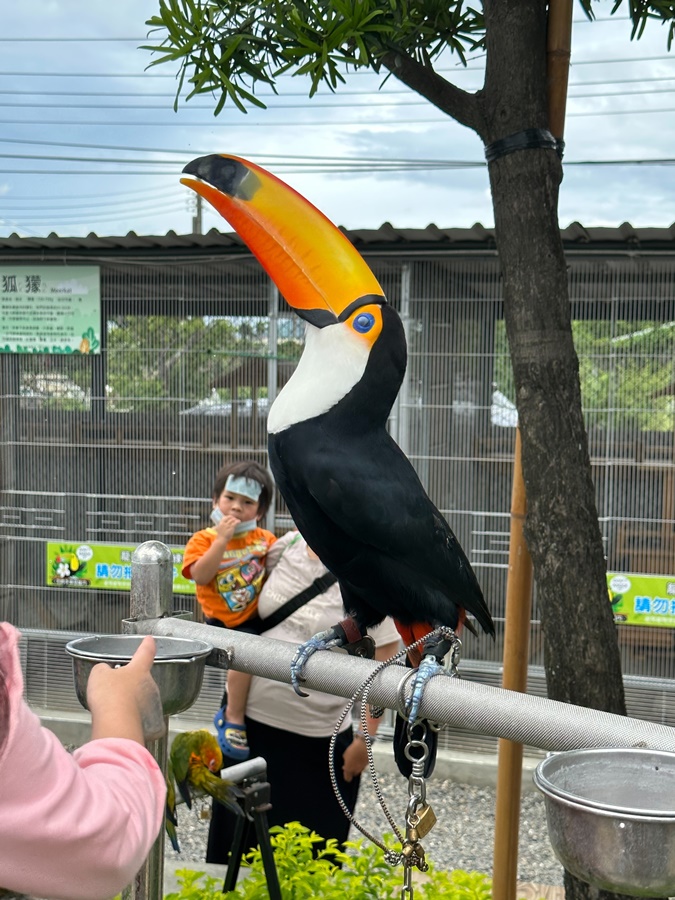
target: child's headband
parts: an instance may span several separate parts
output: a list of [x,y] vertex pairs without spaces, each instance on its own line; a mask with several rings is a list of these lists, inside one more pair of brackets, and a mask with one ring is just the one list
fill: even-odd
[[225,490],[235,493],[243,495],[254,501],[259,501],[262,490],[262,485],[254,479],[239,476],[229,475],[226,482]]

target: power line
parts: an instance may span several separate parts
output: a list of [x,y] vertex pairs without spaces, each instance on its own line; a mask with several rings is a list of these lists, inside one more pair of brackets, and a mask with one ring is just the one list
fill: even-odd
[[110,43],[121,42],[130,42],[147,41],[151,39],[147,37],[140,38],[136,37],[131,38],[123,37],[76,37],[71,36],[67,37],[0,37],[0,43],[59,43],[106,42]]
[[[10,71],[0,71],[0,76],[22,78],[26,77],[73,78],[119,78],[170,79],[177,81],[176,73],[144,72],[75,72],[71,71],[63,72],[44,71],[24,72],[12,70]],[[577,59],[573,57],[570,63],[571,69],[582,66],[625,64],[631,63],[675,61],[675,53],[655,56],[607,58]],[[444,66],[433,69],[438,73],[447,72],[462,73],[472,71],[484,71],[484,66],[458,65],[450,67]],[[346,73],[350,78],[356,76],[386,77],[384,73],[377,73],[373,70],[360,69]],[[278,80],[285,80],[294,77],[290,74],[281,74]]]
[[[174,128],[181,127],[213,129],[254,128],[304,128],[302,129],[333,127],[362,128],[377,128],[389,131],[415,125],[435,125],[454,122],[451,117],[437,110],[437,117],[408,118],[404,121],[387,119],[374,121],[368,120],[349,120],[295,121],[283,120],[275,121],[265,120],[261,121],[239,120],[196,122],[167,122],[104,120],[65,120],[61,119],[52,121],[16,119],[0,119],[0,125],[40,126],[42,128],[55,126],[88,127],[131,127],[138,128],[140,124],[144,128],[167,127]],[[674,108],[651,108],[646,106],[637,109],[597,110],[566,113],[568,118],[595,116],[622,115],[630,116],[669,113],[675,112]],[[364,105],[364,112],[368,112],[370,108]],[[436,109],[430,104],[426,104],[431,110]],[[311,112],[310,107],[303,111]]]
[[[155,39],[147,35],[143,37],[104,37],[70,36],[66,37],[58,36],[31,37],[15,36],[0,37],[0,42],[5,43],[70,43],[107,42],[111,43],[128,42],[147,42]],[[594,24],[606,22],[627,24],[630,20],[614,16],[600,18],[596,17],[590,20],[586,16],[572,20],[574,24]],[[158,47],[158,52],[162,49]]]
[[[11,218],[19,222],[24,221],[34,224],[42,224],[56,222],[76,223],[88,220],[95,221],[114,221],[129,217],[142,218],[150,216],[184,211],[186,216],[191,215],[182,204],[166,204],[158,207],[130,211],[128,216],[123,212],[115,212],[99,214],[95,213],[59,213],[52,216],[40,215],[20,215],[12,214]],[[0,218],[4,217],[4,213],[0,212]]]
[[0,71],[0,76],[23,78],[28,77],[70,78],[71,77],[88,79],[93,78],[138,78],[171,79],[176,80],[176,74],[151,72],[131,72],[127,73],[121,72],[104,73],[100,72],[44,72],[40,71],[32,72],[21,72],[13,70],[11,71]]
[[[46,90],[39,88],[32,90],[20,90],[13,87],[7,89],[0,89],[0,94],[6,94],[58,96],[64,94],[79,96],[101,96],[122,97],[139,96],[138,90],[132,91],[82,91],[75,89]],[[390,83],[386,88],[364,88],[353,91],[341,86],[334,91],[325,86],[320,86],[319,92],[324,92],[326,96],[360,96],[371,94],[386,96],[412,94],[417,93],[411,88],[392,88]],[[581,87],[633,83],[648,83],[675,80],[675,75],[669,76],[660,75],[632,78],[604,79],[596,81],[571,81],[569,87]],[[306,89],[302,91],[286,90],[275,92],[263,85],[257,96],[261,98],[294,97],[303,97],[309,100]],[[102,75],[98,73],[80,73],[77,77],[87,81],[94,77],[114,78],[125,76],[109,75]],[[27,73],[32,75],[53,78],[71,76],[75,73]],[[174,99],[175,92],[165,93],[144,93],[145,97]],[[176,81],[175,76],[154,75],[150,73],[143,73],[129,77],[140,78],[171,78]],[[16,72],[0,72],[0,77],[18,77]],[[463,74],[468,71],[478,71],[474,69],[458,69],[454,74]],[[671,62],[675,62],[675,55],[667,58]]]
[[[473,169],[485,169],[486,161],[446,162],[441,161],[433,165],[418,164],[413,161],[409,164],[402,163],[384,166],[356,165],[354,160],[346,159],[342,163],[327,165],[318,163],[313,165],[290,167],[282,162],[273,167],[279,173],[291,171],[295,174],[364,175],[384,174],[397,172],[454,171]],[[29,169],[5,170],[2,174],[29,175],[51,175],[84,177],[93,175],[97,177],[118,175],[135,176],[169,176],[177,180],[180,173],[177,169],[167,172],[158,172],[118,170],[105,171],[96,169],[83,170]],[[655,158],[653,159],[585,160],[565,162],[565,168],[598,167],[608,167],[613,168],[638,166],[642,167],[675,165],[675,158]],[[101,160],[101,163],[110,163],[110,160]]]
[[[288,104],[277,102],[278,96],[272,93],[257,95],[259,99],[268,102],[268,109],[344,108],[354,106],[351,102],[340,102],[343,97],[360,97],[376,107],[423,105],[430,103],[427,99],[411,90],[366,90],[354,91],[342,90],[336,93],[324,95],[337,98],[326,103],[310,98],[303,92],[283,92],[283,97],[298,97],[304,100],[299,104]],[[139,97],[138,92],[61,90],[55,91],[36,90],[32,91],[11,89],[0,89],[0,95],[56,97],[97,97],[116,98]],[[644,78],[622,79],[588,82],[577,82],[569,85],[570,89],[631,84],[649,85],[675,81],[675,75]],[[608,97],[634,94],[670,92],[672,88],[628,91],[621,94],[613,92],[597,92],[590,94],[568,93],[570,99],[582,97]],[[12,108],[39,106],[58,108],[92,108],[88,105],[72,104],[13,104],[0,102],[0,106]],[[118,104],[101,107],[98,103],[95,108],[116,109],[167,109],[166,105],[143,106],[135,104]],[[162,99],[172,103],[174,94],[143,94],[143,99]],[[212,106],[191,104],[184,109],[211,110]],[[463,89],[469,91],[479,90],[480,86]],[[254,106],[250,111],[259,111]]]
[[[156,197],[161,200],[165,195],[167,190],[166,188],[139,188],[135,190],[127,191],[115,191],[115,198],[122,198],[129,196],[136,198],[146,196],[150,199]],[[109,194],[78,194],[78,200],[100,200],[104,202],[109,199]],[[22,203],[29,201],[41,201],[42,206],[48,207],[51,202],[45,202],[44,195],[22,195]],[[62,197],[52,194],[48,201],[54,201],[60,206],[65,201],[72,198],[72,194]],[[12,199],[13,195],[9,192],[0,195],[0,200],[4,198]],[[122,203],[126,201],[121,199],[118,202]]]
[[[339,162],[327,164],[323,162],[295,164],[296,169],[304,172],[317,170],[324,171],[350,171],[361,170],[369,172],[410,170],[421,169],[425,170],[440,169],[457,169],[481,167],[486,163],[473,161],[461,162],[429,161],[417,163],[415,160],[394,162],[383,161],[379,163],[363,162],[353,159],[347,159]],[[104,158],[98,159],[82,157],[63,157],[32,155],[24,157],[13,154],[0,154],[0,158],[4,157],[45,161],[49,162],[64,161],[75,161],[99,164],[123,164],[121,163],[152,165],[153,163],[140,160],[121,160],[117,158]],[[155,165],[164,166],[168,165],[179,166],[179,162],[155,161]],[[92,170],[87,174],[96,174],[96,170]]]
[[[0,143],[15,143],[48,146],[76,147],[81,148],[156,153],[158,148],[119,146],[121,145],[78,143],[36,140],[36,141],[13,138],[0,138]],[[345,156],[321,156],[305,154],[284,154],[254,153],[248,157],[260,160],[281,160],[289,162],[322,161],[344,161]],[[213,151],[190,148],[173,149],[162,148],[162,152],[184,156],[191,155],[207,154]],[[382,162],[407,161],[409,160],[396,157],[357,157],[362,162]],[[422,159],[417,162],[435,162],[438,160],[428,160]]]
[[[124,200],[110,199],[109,195],[105,199],[91,203],[82,203],[68,204],[61,202],[54,205],[45,203],[40,205],[29,206],[21,199],[21,205],[17,206],[6,205],[4,202],[0,203],[0,213],[4,214],[10,211],[16,213],[29,212],[46,212],[52,209],[70,212],[81,212],[85,210],[99,211],[104,208],[109,210],[113,207],[122,207],[127,210],[143,209],[149,208],[149,204],[155,206],[159,203],[166,202],[175,202],[177,197],[181,196],[176,188],[164,191],[161,195],[153,197],[141,197]],[[189,199],[190,195],[186,194],[182,200]],[[19,200],[19,198],[8,198],[13,199]]]
[[[99,104],[58,102],[59,103],[41,103],[37,102],[23,103],[11,103],[0,100],[0,107],[10,109],[38,108],[49,109],[95,109],[100,111],[109,110],[117,111],[124,110],[158,110],[172,113],[171,107],[166,104],[112,104],[103,106]],[[311,99],[301,104],[273,103],[271,110],[284,109],[297,109],[306,110],[320,108],[330,109],[339,108],[354,108],[355,104],[351,103],[329,102],[325,103]],[[374,107],[427,105],[429,101],[412,98],[408,101],[400,100],[393,103],[373,103],[372,95],[362,94],[366,98],[370,97],[367,103],[361,105],[364,110]],[[181,107],[181,112],[212,112],[212,105],[198,105],[193,103]],[[265,113],[270,111],[250,106],[249,113],[256,112]]]
[[0,158],[54,161],[63,162],[80,162],[100,164],[101,163],[112,163],[122,165],[167,166],[174,166],[179,164],[174,160],[155,160],[135,159],[113,158],[102,158],[78,156],[57,156],[34,154],[8,153],[0,153]]
[[572,93],[568,95],[569,99],[601,99],[617,97],[622,97],[629,98],[634,96],[647,95],[656,95],[666,93],[675,93],[675,87],[670,87],[666,88],[649,88],[626,91],[599,92],[583,93]]
[[[265,165],[303,168],[314,165],[328,165],[333,164],[369,168],[382,164],[390,166],[399,164],[413,168],[463,168],[483,166],[484,161],[417,158],[359,156],[355,157],[314,155],[280,154],[250,152],[246,154],[247,158]],[[75,147],[80,148],[155,153],[157,148],[139,147],[126,147],[118,145],[63,142],[53,141],[31,141],[9,138],[0,138],[0,143],[15,143],[48,146]],[[670,158],[653,158],[647,159],[593,160],[564,161],[567,166],[670,165],[675,161]],[[193,147],[177,149],[162,148],[162,152],[179,155],[183,158],[209,154],[209,149],[200,150]],[[69,159],[66,157],[36,156],[26,158],[50,160]],[[122,161],[113,159],[94,159],[95,162],[108,163]],[[176,165],[174,161],[161,161],[161,165]],[[23,158],[22,154],[8,155],[14,158]],[[90,157],[81,160],[92,161]]]
[[641,109],[621,110],[607,110],[597,111],[575,112],[567,113],[567,118],[578,117],[621,115],[632,116],[646,114],[656,114],[671,113],[675,112],[675,108],[639,108]]
[[118,169],[109,171],[95,170],[80,171],[76,170],[34,169],[3,169],[2,175],[12,174],[15,175],[48,175],[71,176],[107,176],[119,175],[132,176],[146,176],[151,174],[154,176],[170,176],[175,178],[176,174],[175,170],[171,172],[150,172],[147,170],[131,171]]

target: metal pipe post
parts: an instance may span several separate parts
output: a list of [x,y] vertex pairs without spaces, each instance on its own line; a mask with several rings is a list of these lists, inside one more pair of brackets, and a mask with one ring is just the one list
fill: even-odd
[[[124,622],[124,631],[135,632],[133,624],[143,620],[161,618],[171,614],[173,603],[173,559],[170,549],[164,544],[155,540],[142,543],[133,553],[131,564],[130,619]],[[164,859],[164,839],[165,831],[163,826],[144,864],[132,884],[123,894],[123,900],[162,900],[163,894]],[[148,743],[148,750],[166,775],[168,756],[168,717],[164,717],[165,732],[163,737]]]

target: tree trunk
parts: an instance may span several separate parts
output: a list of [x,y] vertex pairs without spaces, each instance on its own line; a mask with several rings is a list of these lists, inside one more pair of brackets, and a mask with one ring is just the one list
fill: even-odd
[[[514,372],[523,445],[522,461],[528,501],[526,536],[533,561],[545,642],[545,661],[549,694],[554,699],[625,714],[620,658],[605,577],[606,568],[596,508],[586,432],[582,414],[578,361],[572,338],[566,264],[557,218],[558,190],[563,170],[554,149],[530,149],[513,152],[489,164],[498,249],[503,277],[504,313]],[[489,142],[529,128],[546,128],[547,112],[545,67],[546,29],[545,4],[540,0],[492,0],[485,4],[488,45],[488,60],[483,104]]]
[[606,571],[581,404],[578,362],[572,339],[565,258],[556,218],[559,166],[553,151],[529,150],[512,154],[491,165],[496,229],[503,277],[504,312],[513,365],[522,438],[522,463],[528,501],[526,537],[534,565],[545,644],[545,661],[549,694],[554,699],[625,714],[620,658],[605,576]]
[[[526,149],[503,156],[489,165],[497,241],[503,278],[504,312],[513,365],[522,438],[522,464],[528,503],[526,537],[533,562],[545,647],[545,664],[549,696],[555,700],[626,714],[620,658],[605,576],[606,569],[582,410],[577,355],[573,344],[566,265],[557,217],[558,191],[563,169],[554,149]],[[488,49],[485,87],[482,98],[488,143],[531,128],[547,129],[546,72],[546,8],[543,0],[489,0],[485,4]],[[608,892],[598,892],[566,873],[567,900],[612,897]]]

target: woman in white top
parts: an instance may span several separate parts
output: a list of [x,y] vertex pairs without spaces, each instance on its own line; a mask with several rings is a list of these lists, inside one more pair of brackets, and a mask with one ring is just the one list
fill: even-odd
[[[306,698],[299,697],[290,685],[254,676],[248,697],[246,724],[251,756],[263,756],[267,762],[272,808],[268,813],[269,825],[278,825],[297,820],[326,839],[335,837],[341,845],[348,838],[349,824],[336,799],[330,782],[328,760],[330,739],[338,719],[346,704],[345,699],[311,690]],[[270,549],[267,560],[271,572],[259,596],[259,615],[263,620],[328,572],[296,530],[281,537]],[[337,582],[265,633],[265,637],[300,643],[333,625],[345,615],[339,587]],[[362,735],[354,733],[348,717],[336,741],[335,770],[341,793],[349,809],[353,811],[356,803],[361,773],[367,765],[367,751]],[[222,806],[214,804],[206,862],[226,863],[234,829],[234,817]],[[377,647],[376,659],[388,659],[400,647],[398,634],[392,621],[388,619],[371,631]],[[370,719],[369,732],[376,733],[378,721]],[[251,827],[247,846],[255,845],[255,835]]]

